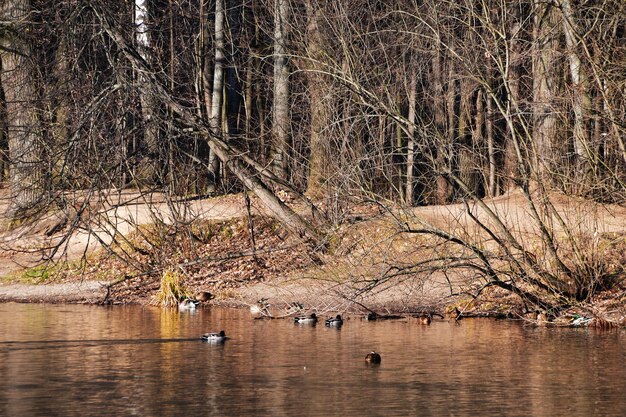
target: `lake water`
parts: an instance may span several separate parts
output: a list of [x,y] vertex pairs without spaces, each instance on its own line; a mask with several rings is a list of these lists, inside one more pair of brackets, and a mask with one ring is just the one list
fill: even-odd
[[[465,319],[458,324],[435,320],[430,326],[420,326],[416,320],[369,322],[353,316],[341,329],[295,325],[289,320],[252,320],[248,311],[210,307],[191,313],[135,306],[105,307],[70,305],[0,304],[0,416],[91,416],[112,415],[164,416],[175,415],[210,416],[262,415],[267,416],[530,416],[626,416],[626,335],[625,331],[598,332],[588,329],[533,328],[516,322]],[[223,344],[209,344],[198,340],[202,332],[223,330],[232,338]],[[374,348],[382,357],[381,365],[367,365],[363,357]]]

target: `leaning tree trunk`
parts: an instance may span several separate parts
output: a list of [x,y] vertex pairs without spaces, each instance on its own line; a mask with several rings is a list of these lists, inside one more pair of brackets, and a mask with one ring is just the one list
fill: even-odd
[[286,39],[286,27],[288,16],[288,0],[275,0],[274,7],[274,88],[273,119],[272,123],[273,139],[272,163],[274,174],[285,180],[288,175],[288,167],[287,160],[289,152],[289,132],[290,128],[288,107],[289,103],[289,73],[287,60]]
[[[259,167],[242,152],[230,145],[219,136],[214,135],[213,129],[206,127],[202,120],[195,112],[173,98],[160,74],[152,71],[150,66],[124,38],[122,34],[115,26],[113,22],[101,8],[97,6],[93,8],[105,31],[118,46],[122,52],[135,68],[148,74],[151,85],[160,101],[178,115],[182,122],[196,129],[205,136],[213,154],[222,161],[229,170],[249,189],[257,195],[264,206],[269,211],[290,231],[316,248],[323,248],[325,245],[321,237],[311,224],[276,197],[274,194],[260,178],[269,178],[263,171],[263,167]],[[281,182],[269,179],[275,183]]]
[[2,1],[0,8],[2,19],[10,24],[5,29],[0,40],[2,47],[2,71],[1,80],[5,95],[8,130],[8,146],[10,162],[10,182],[12,198],[8,214],[10,218],[17,219],[24,216],[41,201],[44,195],[42,149],[43,145],[37,127],[37,117],[35,107],[36,88],[35,83],[35,64],[27,34],[30,30],[28,22],[31,10],[29,0]]

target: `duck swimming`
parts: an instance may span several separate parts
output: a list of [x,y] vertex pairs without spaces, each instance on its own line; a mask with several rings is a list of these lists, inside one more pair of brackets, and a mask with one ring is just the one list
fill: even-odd
[[337,316],[333,318],[329,318],[325,320],[325,326],[334,326],[339,327],[343,325],[343,320],[340,314],[337,315]]
[[226,335],[224,330],[222,330],[218,333],[208,333],[201,336],[201,340],[212,343],[219,343],[223,342],[228,338]]
[[201,302],[194,300],[187,298],[186,298],[179,302],[179,310],[182,311],[191,311],[196,310],[197,305]]
[[422,316],[418,318],[420,324],[425,325],[430,325],[431,323],[431,317],[429,316]]
[[294,319],[294,323],[299,324],[316,324],[318,320],[318,319],[315,313],[311,313],[311,315],[309,316],[303,316],[295,317]]
[[381,358],[380,354],[379,354],[374,351],[372,351],[366,355],[365,360],[367,363],[380,364],[381,362]]

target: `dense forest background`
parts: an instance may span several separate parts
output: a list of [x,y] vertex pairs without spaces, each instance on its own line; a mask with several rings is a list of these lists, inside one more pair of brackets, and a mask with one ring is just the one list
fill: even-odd
[[[323,208],[326,219],[337,222],[346,204],[366,200],[407,207],[473,201],[477,203],[519,188],[525,193],[549,255],[556,261],[549,266],[572,277],[572,268],[558,256],[561,248],[543,220],[552,207],[534,193],[560,192],[600,202],[623,204],[626,197],[626,3],[622,0],[487,0],[483,1],[235,0],[91,0],[4,0],[2,4],[1,56],[0,179],[10,191],[9,218],[20,219],[51,207],[84,209],[86,197],[103,190],[130,188],[174,196],[202,196],[250,190],[292,230],[312,241],[318,241],[320,230],[294,213],[276,194],[281,188]],[[497,243],[512,249],[505,256],[523,260],[515,267],[534,284],[551,280],[559,274],[546,274],[503,226]],[[482,260],[480,248],[463,244]],[[436,232],[437,236],[455,242],[451,236]],[[587,297],[577,289],[572,297]]]
[[623,201],[625,151],[626,7],[623,1],[366,1],[206,1],[148,0],[103,2],[14,0],[2,2],[2,179],[12,187],[15,213],[38,202],[58,198],[62,190],[119,187],[157,188],[178,195],[229,191],[242,185],[208,145],[207,135],[228,143],[231,160],[244,156],[259,164],[251,170],[267,170],[299,191],[338,200],[367,193],[409,205],[449,203],[470,196],[498,196],[512,187],[538,181],[548,187],[604,201]]

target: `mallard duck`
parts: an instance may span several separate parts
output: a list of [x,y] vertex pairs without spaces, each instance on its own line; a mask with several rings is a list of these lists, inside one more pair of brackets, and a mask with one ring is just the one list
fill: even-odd
[[179,310],[182,311],[188,311],[195,310],[197,306],[200,302],[198,301],[187,298],[184,299],[179,302]]
[[207,291],[199,291],[201,292],[197,292],[194,296],[195,300],[196,300],[200,302],[205,302],[215,298],[214,295]]
[[588,326],[593,320],[593,318],[590,318],[582,316],[577,316],[572,320],[571,325],[575,327],[579,327]]
[[340,314],[337,314],[336,317],[332,318],[329,318],[325,320],[325,326],[336,326],[338,327],[343,325],[343,320]]
[[381,355],[377,353],[374,350],[366,355],[365,360],[368,363],[378,364],[381,363]]
[[295,317],[294,319],[294,323],[299,324],[316,324],[318,320],[318,319],[315,313],[311,313],[310,316],[303,316]]
[[269,310],[270,304],[268,303],[268,299],[264,298],[261,298],[257,303],[250,306],[250,310],[251,314],[256,315],[263,315],[268,316],[269,314]]
[[223,342],[228,338],[226,335],[224,330],[222,330],[218,333],[208,333],[201,336],[201,340],[214,343]]

